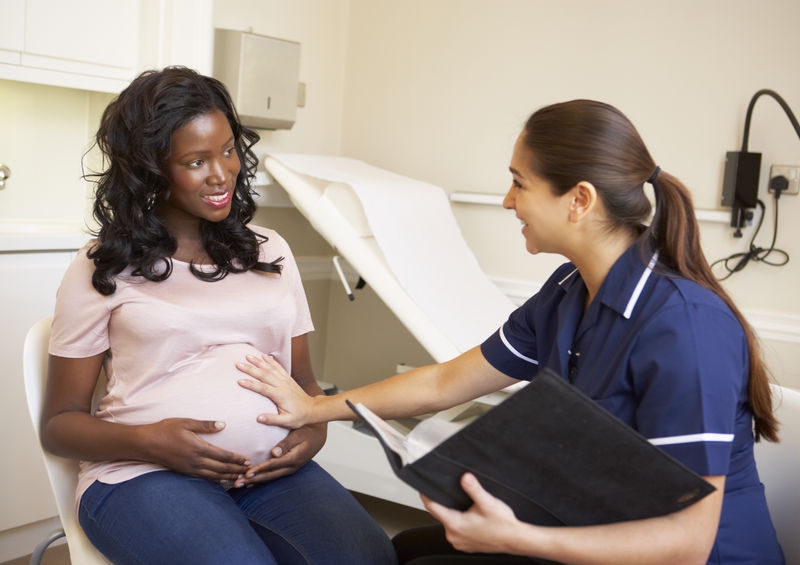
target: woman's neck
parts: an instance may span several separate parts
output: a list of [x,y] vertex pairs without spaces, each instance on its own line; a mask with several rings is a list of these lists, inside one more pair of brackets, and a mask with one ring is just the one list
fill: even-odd
[[171,235],[175,238],[177,245],[176,250],[172,256],[176,259],[187,263],[192,262],[196,264],[206,264],[211,262],[209,257],[203,245],[199,218],[193,216],[170,213],[166,213],[162,212],[160,215]]
[[622,231],[605,236],[587,240],[581,249],[577,250],[570,259],[576,265],[587,288],[587,295],[586,306],[588,306],[597,294],[601,286],[615,262],[635,242],[635,235],[627,231]]

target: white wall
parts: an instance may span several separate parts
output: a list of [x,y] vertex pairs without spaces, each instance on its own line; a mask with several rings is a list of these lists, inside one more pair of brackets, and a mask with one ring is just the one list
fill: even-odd
[[[213,24],[247,30],[301,42],[301,80],[307,84],[307,99],[291,131],[263,131],[260,149],[347,155],[442,186],[447,190],[503,193],[508,185],[507,161],[514,138],[528,113],[544,104],[575,97],[597,97],[617,105],[633,119],[662,167],[678,175],[692,188],[698,208],[715,208],[720,198],[724,153],[740,147],[745,110],[752,94],[764,87],[776,90],[800,113],[800,76],[795,71],[800,45],[800,4],[794,0],[672,0],[571,0],[557,3],[544,0],[293,0],[235,0],[214,3]],[[77,217],[83,209],[80,159],[94,130],[98,112],[108,97],[67,89],[0,81],[0,161],[12,166],[13,179],[0,195],[0,219]],[[456,204],[455,209],[466,238],[491,277],[538,281],[557,259],[527,256],[510,212]],[[791,300],[795,282],[800,280],[798,197],[783,197],[778,245],[797,258],[782,269],[755,264],[733,277],[727,285],[747,310],[800,315],[800,300]],[[800,144],[781,109],[766,96],[756,104],[749,147],[764,154],[762,197],[768,204],[768,217],[757,244],[768,245],[772,224],[772,203],[764,188],[769,163],[800,164]],[[704,225],[707,254],[711,260],[744,249],[753,230],[737,241],[725,225]]]
[[[296,125],[289,131],[263,131],[259,153],[271,150],[346,155],[456,191],[503,193],[509,183],[508,158],[514,138],[529,113],[541,105],[576,97],[596,97],[616,105],[632,118],[660,165],[688,183],[700,208],[715,208],[719,200],[725,151],[740,148],[745,111],[751,96],[762,87],[776,90],[800,114],[800,81],[796,59],[800,49],[800,4],[795,0],[563,0],[229,0],[214,2],[213,24],[301,42],[300,80],[307,84],[306,107],[298,109]],[[0,80],[0,161],[12,167],[12,180],[0,194],[0,223],[6,220],[82,220],[88,199],[79,166],[109,95]],[[778,245],[794,257],[784,269],[755,264],[726,283],[747,313],[767,329],[766,353],[778,377],[800,387],[800,301],[793,294],[800,281],[800,197],[783,197]],[[465,236],[489,276],[536,286],[560,259],[526,255],[516,220],[500,208],[456,204],[455,212]],[[800,144],[780,108],[766,97],[756,104],[749,149],[763,153],[762,186],[770,163],[800,165]],[[262,210],[257,219],[286,235],[298,255],[320,256],[331,252],[294,210]],[[309,299],[347,319],[345,328],[387,327],[370,312],[359,322],[341,303],[341,294],[321,276],[309,284]],[[343,331],[323,316],[315,317],[322,347],[313,346],[316,363],[349,373],[359,352],[322,360],[326,332],[337,352]],[[702,227],[706,250],[711,260],[743,249],[751,236],[736,241],[724,225],[708,224]],[[403,362],[426,362],[400,328],[386,339],[402,342]],[[762,188],[770,216],[757,243],[768,245],[773,205]],[[358,368],[364,375],[382,376],[392,369],[389,364],[377,370]]]
[[[633,120],[660,166],[683,179],[692,190],[697,208],[717,208],[720,201],[725,151],[740,149],[746,108],[755,91],[772,88],[800,115],[800,75],[796,72],[800,41],[800,4],[795,0],[672,0],[570,0],[562,2],[543,0],[351,0],[342,152],[402,174],[432,182],[447,190],[504,194],[509,184],[508,162],[513,142],[528,114],[542,105],[574,98],[596,98],[616,105]],[[777,244],[794,258],[782,269],[754,263],[724,284],[753,319],[779,313],[778,324],[790,324],[788,342],[767,343],[768,354],[781,373],[800,386],[800,301],[794,296],[800,280],[800,197],[784,196],[780,202],[781,221]],[[484,268],[493,278],[541,282],[560,258],[527,255],[513,214],[498,208],[470,205],[453,206],[465,237]],[[765,187],[770,163],[800,165],[800,141],[775,100],[762,96],[755,106],[748,149],[763,153],[761,195],[767,206],[767,219],[756,244],[769,247],[774,204]],[[746,249],[753,229],[746,230],[744,239],[735,239],[726,224],[702,224],[702,238],[710,261]]]
[[[800,75],[795,72],[800,45],[800,4],[794,0],[734,1],[576,0],[553,2],[542,0],[405,0],[352,0],[348,66],[345,96],[343,152],[439,185],[450,191],[505,193],[509,184],[508,161],[513,142],[529,113],[544,104],[581,97],[602,99],[619,107],[634,121],[661,167],[681,177],[693,190],[697,208],[716,208],[720,199],[725,151],[740,148],[746,106],[754,93],[763,87],[777,90],[800,115]],[[462,228],[491,275],[512,278],[540,277],[537,258],[526,257],[516,223],[508,214],[487,213],[486,218],[462,223]],[[770,163],[800,164],[800,142],[779,107],[771,98],[761,98],[756,106],[750,138],[750,150],[764,152],[763,177]],[[800,300],[790,301],[792,282],[800,280],[799,261],[782,270],[753,266],[751,284],[770,283],[771,292],[742,292],[742,300],[750,306],[800,313]],[[800,198],[784,197],[779,245],[800,255],[800,224],[791,220],[800,212]],[[743,241],[730,238],[731,230],[706,228],[711,259],[743,248]]]
[[[632,118],[662,167],[678,175],[692,188],[698,208],[715,208],[720,198],[724,153],[740,147],[746,105],[759,88],[773,88],[800,113],[800,76],[795,71],[800,45],[800,4],[794,0],[674,0],[668,3],[651,0],[571,0],[559,3],[542,0],[298,0],[232,0],[214,3],[213,25],[247,30],[301,42],[300,79],[307,84],[306,107],[298,109],[296,125],[289,131],[262,131],[261,153],[271,150],[347,155],[457,191],[504,193],[508,184],[507,164],[512,142],[529,112],[544,104],[575,97],[596,97],[617,105]],[[85,207],[85,187],[80,180],[80,162],[108,96],[67,89],[0,81],[0,161],[10,165],[14,174],[8,188],[0,193],[0,219],[79,219]],[[560,258],[527,256],[512,214],[497,208],[469,205],[453,206],[465,237],[492,278],[539,282]],[[754,264],[725,283],[746,311],[800,318],[800,300],[792,298],[800,270],[799,198],[786,196],[781,201],[781,221],[777,244],[795,258],[783,269]],[[772,99],[764,97],[755,106],[749,149],[763,153],[762,198],[768,203],[768,217],[757,244],[768,245],[774,205],[763,188],[770,163],[800,164],[800,144],[783,112]],[[711,260],[744,249],[753,230],[736,240],[727,226],[707,223],[702,230],[707,254]]]

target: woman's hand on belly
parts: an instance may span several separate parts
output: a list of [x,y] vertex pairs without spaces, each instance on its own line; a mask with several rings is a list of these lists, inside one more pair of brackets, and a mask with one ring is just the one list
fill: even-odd
[[237,480],[235,486],[240,487],[273,480],[280,477],[292,474],[315,456],[324,445],[327,435],[327,423],[306,426],[290,431],[287,436],[271,450],[271,459],[247,469],[244,477]]
[[251,464],[245,456],[225,450],[210,443],[203,437],[224,430],[224,424],[209,420],[198,420],[187,418],[168,418],[155,423],[138,426],[141,433],[140,442],[143,451],[142,460],[158,464],[176,472],[213,481],[235,480],[243,475]]

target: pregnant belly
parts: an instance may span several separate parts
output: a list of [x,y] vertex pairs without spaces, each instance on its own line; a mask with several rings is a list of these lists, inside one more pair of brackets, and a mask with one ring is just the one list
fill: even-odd
[[219,432],[201,435],[203,439],[226,450],[245,456],[253,465],[267,460],[273,447],[287,435],[287,429],[260,424],[255,420],[259,414],[277,412],[274,403],[267,398],[239,386],[237,380],[245,375],[235,368],[235,362],[244,361],[247,354],[258,355],[258,351],[246,344],[234,344],[218,346],[173,368],[169,375],[163,382],[137,394],[129,407],[135,414],[129,414],[141,423],[158,421],[165,418],[178,417],[225,422],[225,428]]

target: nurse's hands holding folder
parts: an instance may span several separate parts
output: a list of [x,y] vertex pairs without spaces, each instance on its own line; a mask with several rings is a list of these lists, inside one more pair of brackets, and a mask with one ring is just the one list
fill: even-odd
[[461,486],[475,503],[464,512],[445,507],[421,495],[425,507],[445,528],[447,541],[458,550],[473,553],[501,553],[557,560],[564,563],[632,563],[636,562],[657,563],[705,563],[707,552],[703,538],[714,530],[724,488],[724,477],[706,477],[718,489],[715,493],[676,513],[649,519],[581,527],[557,527],[539,526],[519,521],[509,506],[485,490],[474,475],[467,473],[461,478]]
[[493,553],[508,553],[515,531],[524,525],[518,520],[509,506],[483,489],[478,480],[472,473],[465,473],[461,480],[461,486],[475,503],[465,513],[452,509],[437,503],[423,495],[420,495],[427,510],[445,527],[447,539],[457,550],[468,552]]

